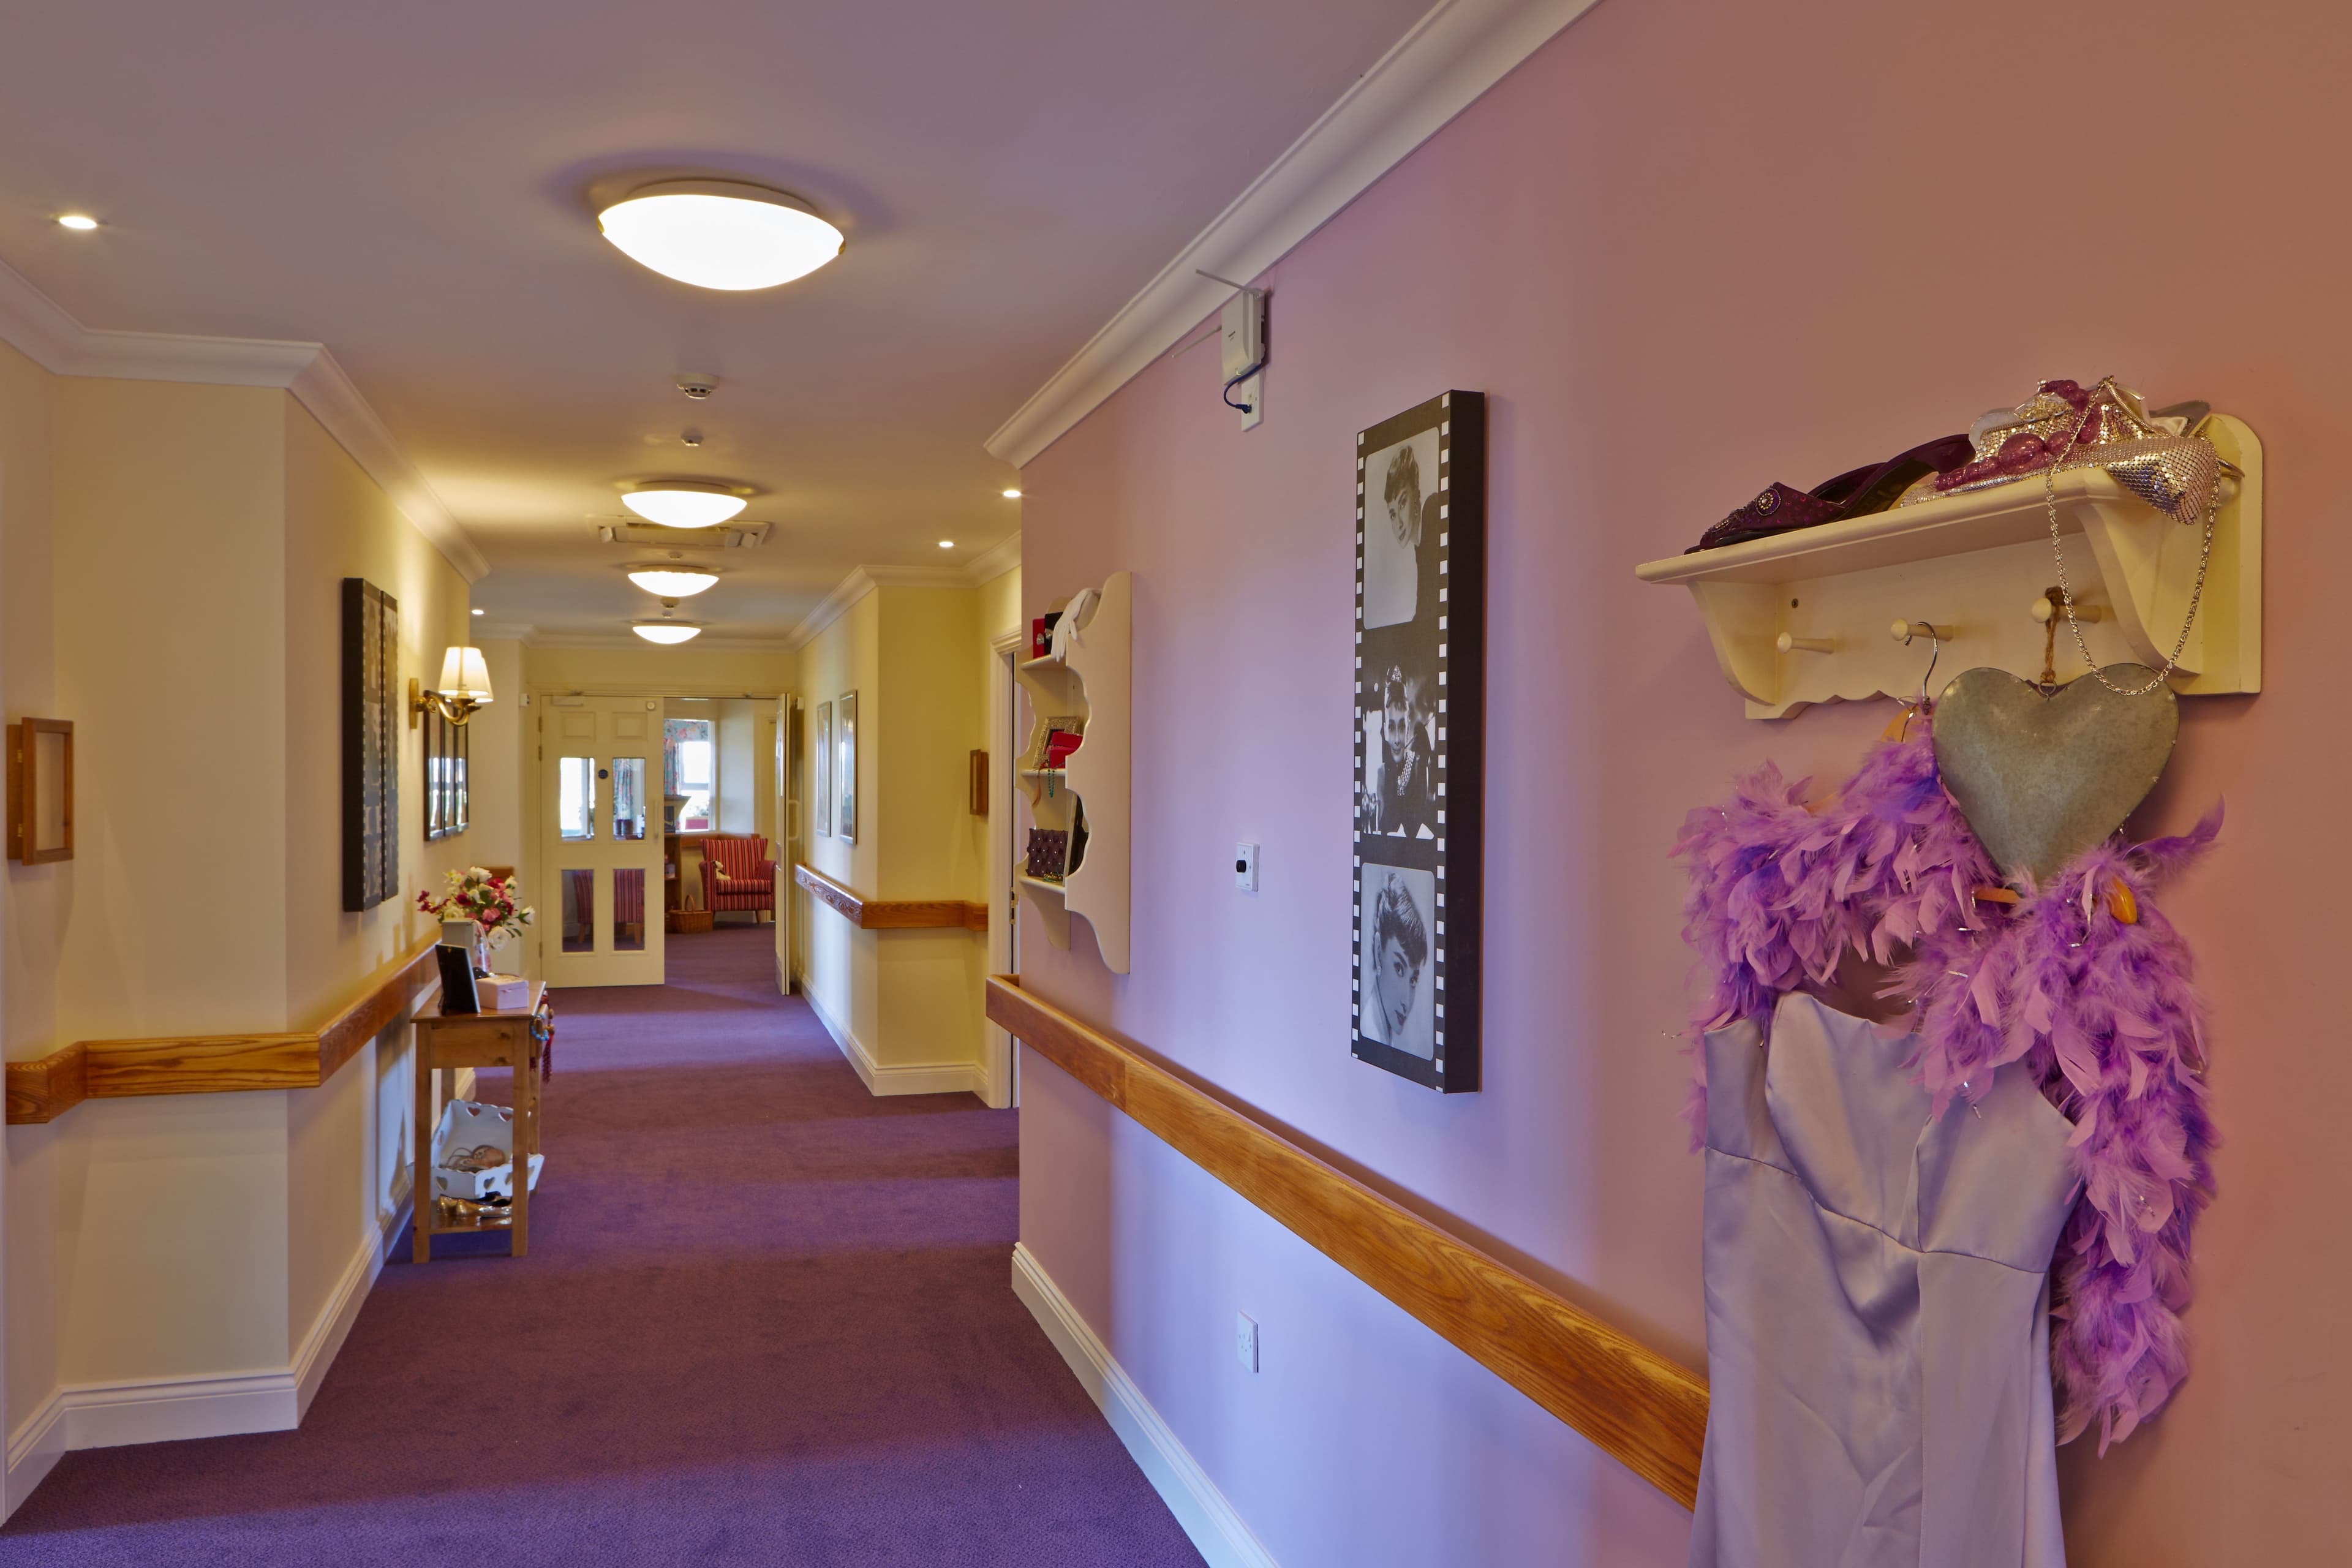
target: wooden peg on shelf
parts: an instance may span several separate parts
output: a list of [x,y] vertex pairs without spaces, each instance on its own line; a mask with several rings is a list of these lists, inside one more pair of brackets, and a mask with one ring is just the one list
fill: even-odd
[[1836,646],[1833,639],[1797,637],[1785,631],[1778,635],[1776,645],[1778,651],[1784,655],[1798,650],[1825,654],[1833,652]]
[[1890,625],[1890,637],[1897,643],[1909,644],[1916,637],[1926,637],[1939,642],[1953,637],[1955,629],[1948,626],[1939,627],[1931,623],[1898,618]]
[[[2047,626],[2063,617],[2064,613],[2064,602],[2060,589],[2053,588],[2032,601],[2029,610],[2030,617],[2038,624]],[[2077,599],[2074,605],[2074,616],[2077,621],[2087,624],[2099,622],[2106,618],[2107,612],[2104,607]]]

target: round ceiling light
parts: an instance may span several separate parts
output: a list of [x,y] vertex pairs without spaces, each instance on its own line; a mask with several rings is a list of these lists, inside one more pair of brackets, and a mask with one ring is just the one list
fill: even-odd
[[598,223],[604,237],[638,263],[667,277],[699,288],[740,291],[773,287],[804,276],[835,258],[845,242],[842,231],[790,195],[760,185],[721,180],[674,180],[644,185],[601,211]]
[[622,496],[624,506],[647,521],[661,526],[684,529],[711,527],[727,521],[743,510],[748,503],[729,486],[703,481],[665,480],[638,485]]
[[58,225],[71,230],[86,232],[94,230],[100,226],[99,220],[89,215],[76,212],[58,215],[56,220]]
[[664,620],[634,623],[632,628],[638,637],[650,642],[666,645],[682,644],[698,636],[702,628],[698,625]]
[[704,569],[672,566],[651,566],[631,569],[627,574],[629,581],[648,593],[673,598],[695,595],[713,586],[719,579],[719,574]]

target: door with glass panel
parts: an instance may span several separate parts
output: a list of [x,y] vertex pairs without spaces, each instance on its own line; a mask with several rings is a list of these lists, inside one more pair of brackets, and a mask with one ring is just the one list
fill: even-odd
[[664,981],[664,835],[656,803],[661,789],[663,730],[660,702],[642,697],[564,696],[551,698],[542,716],[540,742],[546,838],[541,864],[551,873],[551,887],[541,903],[541,949],[547,983],[555,986],[657,984]]

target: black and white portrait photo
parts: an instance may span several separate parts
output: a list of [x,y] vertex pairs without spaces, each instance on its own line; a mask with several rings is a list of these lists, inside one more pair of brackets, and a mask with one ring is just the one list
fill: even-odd
[[1477,1088],[1477,974],[1484,650],[1484,397],[1476,393],[1448,393],[1360,433],[1357,446],[1355,787],[1357,1012],[1353,1052],[1359,1058],[1444,1092]]
[[1430,973],[1435,920],[1435,879],[1430,871],[1366,863],[1360,877],[1359,921],[1367,937],[1359,989],[1360,1033],[1365,1037],[1424,1060],[1433,1058],[1433,1004]]
[[1424,667],[1409,671],[1401,664],[1391,663],[1377,682],[1378,708],[1360,709],[1367,773],[1370,781],[1363,831],[1380,836],[1434,839],[1438,819],[1433,772],[1436,721],[1433,673]]
[[1370,483],[1366,492],[1363,626],[1370,628],[1412,622],[1433,611],[1437,522],[1438,441],[1435,430],[1426,430],[1365,458],[1362,468],[1368,479],[1378,479],[1377,510]]

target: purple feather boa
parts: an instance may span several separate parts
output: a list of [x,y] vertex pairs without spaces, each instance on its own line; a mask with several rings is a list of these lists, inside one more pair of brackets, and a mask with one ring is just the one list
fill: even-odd
[[[1940,784],[1925,721],[1905,739],[1874,746],[1857,773],[1816,811],[1769,765],[1738,784],[1728,805],[1691,812],[1675,848],[1690,876],[1684,931],[1709,976],[1693,1034],[1747,1017],[1766,1024],[1777,997],[1807,983],[1829,984],[1847,952],[1896,969],[1887,994],[1916,1000],[1918,1070],[1937,1113],[1990,1089],[1992,1068],[2021,1062],[2076,1127],[2072,1142],[2083,1190],[2053,1259],[2053,1368],[2063,1441],[2098,1424],[2101,1452],[2158,1410],[2184,1376],[2191,1227],[2212,1193],[2210,1155],[2217,1142],[2205,1105],[2203,1028],[2188,950],[2151,895],[2216,840],[2219,808],[2190,835],[2130,847],[2112,839],[2082,857],[2007,913],[1972,902],[1971,890],[2003,880]],[[1705,1120],[1703,1072],[1685,1108],[1696,1146]],[[2118,918],[2111,895],[2120,886],[2137,907],[2133,922]]]

